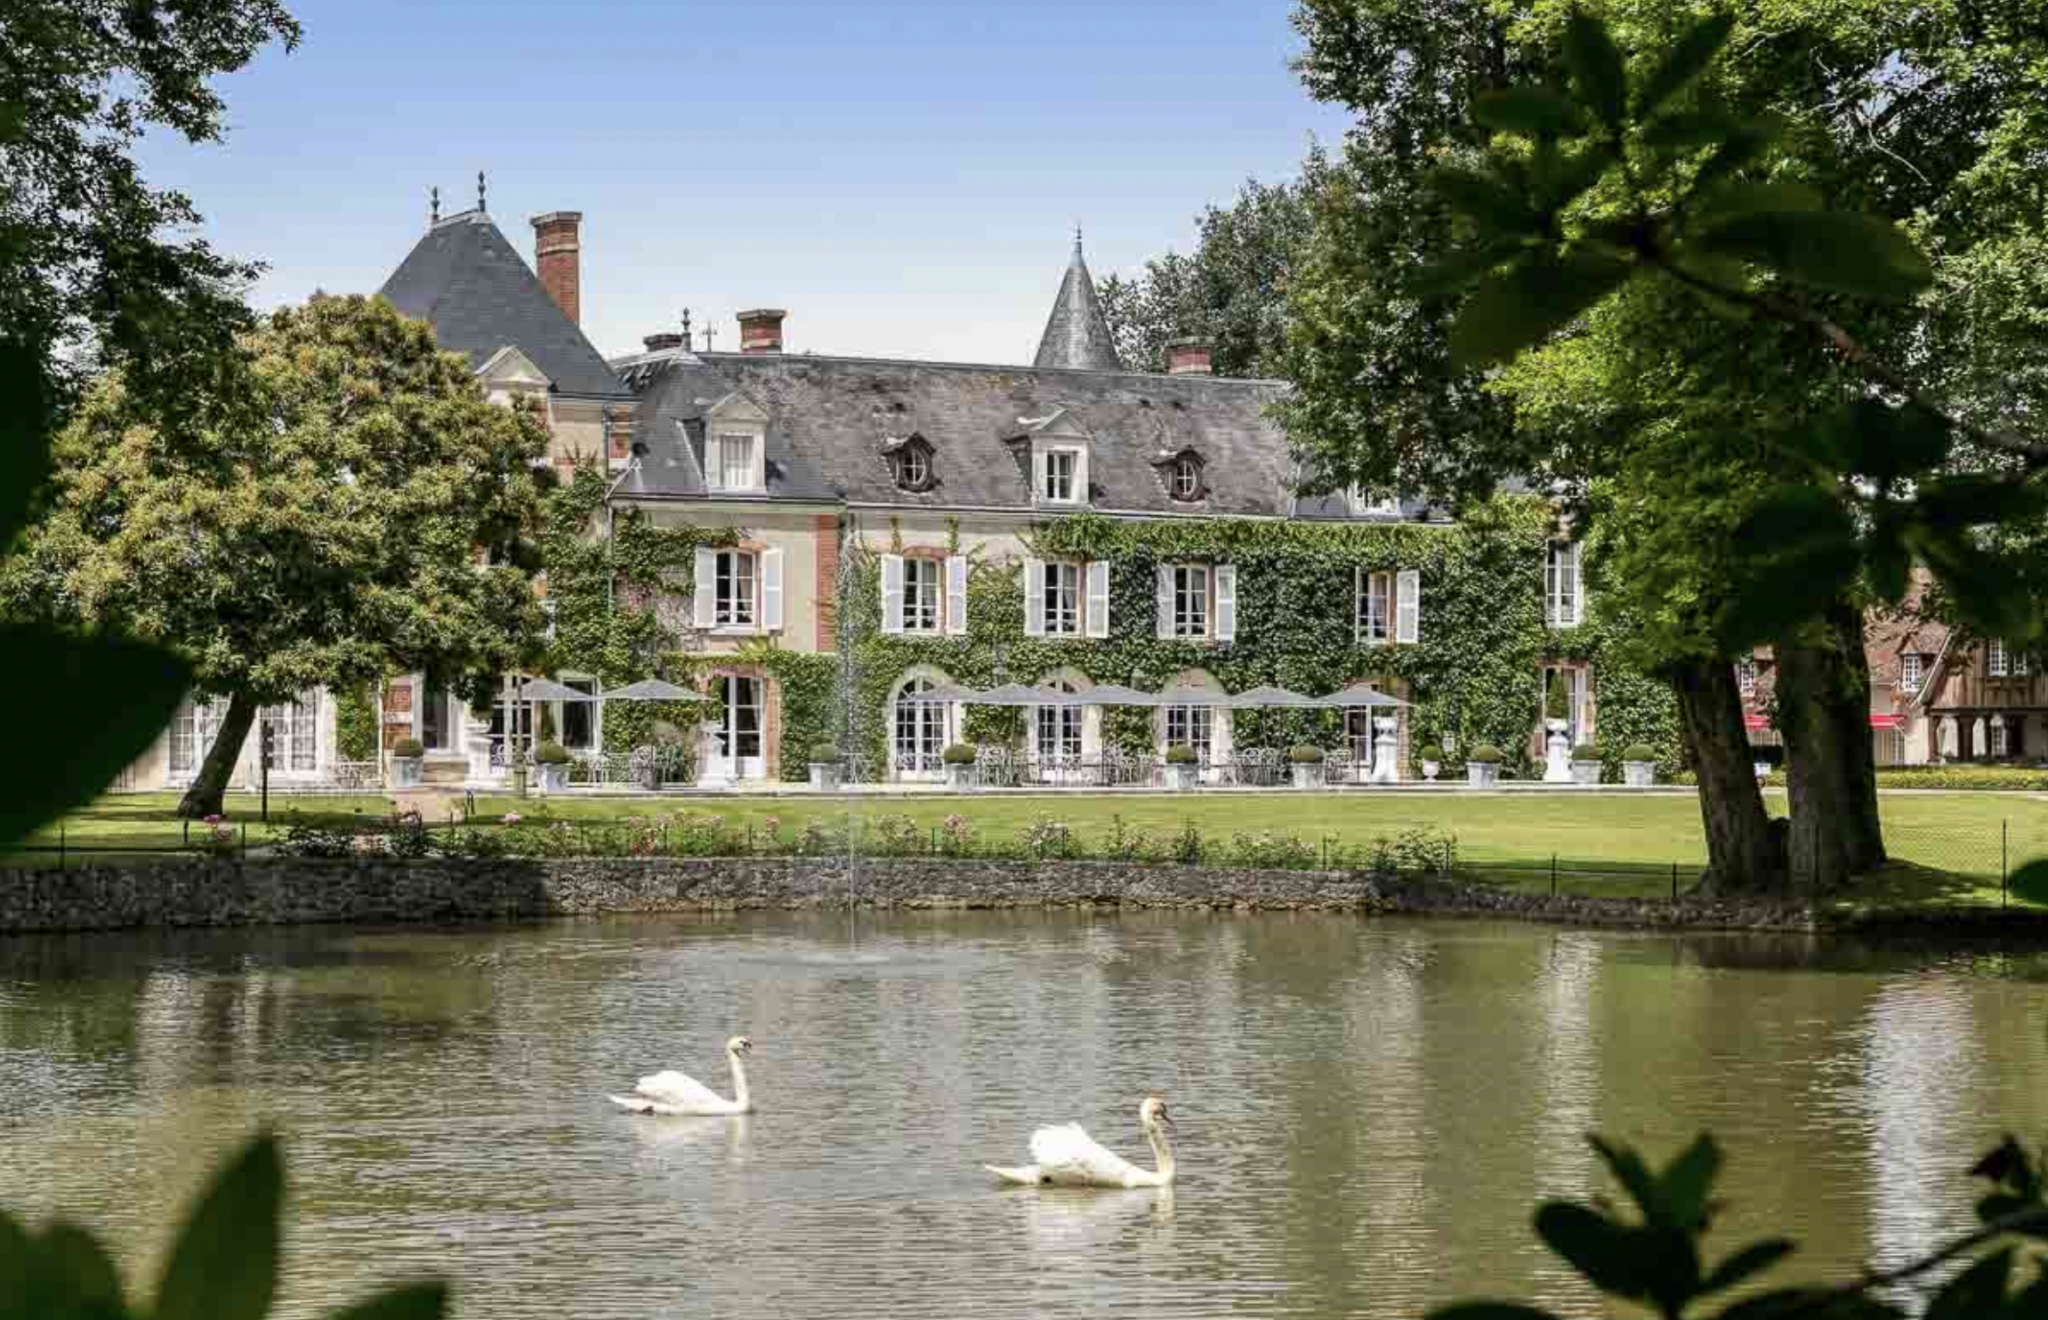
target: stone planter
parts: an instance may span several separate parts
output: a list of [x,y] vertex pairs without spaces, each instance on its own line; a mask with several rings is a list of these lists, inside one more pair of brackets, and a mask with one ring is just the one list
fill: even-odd
[[421,785],[423,774],[423,758],[411,757],[394,757],[391,762],[392,769],[393,787],[399,789],[417,788]]
[[567,792],[569,766],[565,763],[558,764],[542,763],[537,766],[541,791],[544,796]]
[[1199,768],[1191,763],[1168,763],[1165,768],[1165,780],[1167,788],[1174,791],[1185,791],[1194,789],[1198,781]]
[[1656,762],[1636,762],[1630,761],[1623,764],[1625,786],[1636,788],[1654,787]]
[[1468,786],[1474,788],[1491,788],[1497,783],[1500,771],[1499,763],[1474,762],[1467,763]]
[[815,791],[826,792],[838,791],[841,780],[841,768],[838,763],[828,762],[810,762],[809,767],[809,787]]
[[973,787],[973,776],[974,766],[970,763],[946,763],[945,768],[946,785],[953,790],[965,790]]
[[1570,763],[1572,782],[1578,786],[1595,786],[1599,784],[1603,765],[1601,761],[1585,761],[1575,760]]
[[1321,788],[1323,775],[1323,766],[1319,763],[1296,763],[1291,766],[1293,788],[1305,790]]
[[1433,761],[1424,761],[1421,767],[1423,776],[1426,782],[1436,782],[1441,771],[1440,763]]

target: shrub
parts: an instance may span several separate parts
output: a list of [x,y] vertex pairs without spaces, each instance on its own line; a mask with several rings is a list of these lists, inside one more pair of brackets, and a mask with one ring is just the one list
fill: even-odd
[[1041,813],[1026,830],[1023,839],[1026,846],[1035,855],[1043,857],[1048,854],[1068,855],[1071,851],[1071,834],[1067,825]]
[[1467,760],[1483,764],[1491,764],[1498,765],[1506,759],[1500,748],[1491,744],[1481,744],[1473,748]]
[[1420,750],[1419,757],[1423,762],[1441,763],[1445,758],[1442,746],[1432,743],[1424,745]]
[[417,737],[405,737],[396,741],[392,748],[392,756],[401,759],[417,759],[424,755],[424,745]]
[[974,745],[965,743],[955,743],[946,747],[942,754],[943,762],[948,765],[971,765],[977,760],[977,750]]
[[1289,761],[1295,764],[1321,764],[1325,759],[1324,749],[1311,745],[1303,744],[1292,747],[1289,752]]
[[1622,754],[1622,761],[1634,763],[1655,762],[1658,758],[1656,750],[1646,744],[1636,743],[1625,748]]
[[537,746],[534,753],[534,759],[540,765],[565,765],[570,763],[573,759],[570,753],[560,743],[551,741],[542,741]]
[[1596,746],[1589,744],[1581,744],[1571,749],[1570,760],[1581,762],[1598,761],[1603,760],[1602,754]]
[[842,755],[836,744],[821,741],[810,748],[808,754],[810,764],[838,764],[842,759]]
[[1267,869],[1311,869],[1319,862],[1316,846],[1293,835],[1278,835],[1268,831],[1254,835],[1239,833],[1232,837],[1230,857],[1236,865]]
[[1403,831],[1387,850],[1387,859],[1394,870],[1421,874],[1446,873],[1455,866],[1455,836],[1436,827],[1422,826]]
[[1196,764],[1200,758],[1192,746],[1181,744],[1169,748],[1165,758],[1168,763],[1177,765]]
[[1171,859],[1180,864],[1190,866],[1200,865],[1203,859],[1204,841],[1198,826],[1191,820],[1186,822],[1171,846]]

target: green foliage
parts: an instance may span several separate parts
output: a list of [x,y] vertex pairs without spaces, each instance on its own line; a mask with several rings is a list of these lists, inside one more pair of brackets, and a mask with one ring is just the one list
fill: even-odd
[[421,740],[415,737],[406,736],[396,740],[391,749],[392,757],[399,759],[417,759],[424,756],[424,746]]
[[977,757],[977,750],[972,744],[955,743],[944,747],[942,754],[943,763],[949,765],[969,765],[974,763]]
[[534,759],[537,764],[546,765],[566,765],[571,763],[573,758],[567,749],[557,742],[551,741],[538,741],[534,751]]
[[843,755],[837,745],[831,742],[818,742],[811,746],[808,753],[808,761],[813,764],[837,764],[843,759]]
[[1289,749],[1288,756],[1290,762],[1295,764],[1320,765],[1325,759],[1325,751],[1320,747],[1309,744],[1298,744]]
[[[276,1140],[266,1135],[249,1144],[225,1166],[191,1209],[171,1249],[150,1305],[127,1295],[110,1257],[93,1233],[59,1220],[37,1234],[0,1212],[0,1320],[262,1320],[269,1315],[278,1285],[284,1170]],[[447,1289],[438,1283],[393,1288],[364,1303],[336,1312],[333,1320],[438,1320],[446,1311]]]
[[[1665,1320],[1790,1320],[1798,1316],[1842,1320],[1901,1320],[1910,1313],[1885,1294],[1890,1286],[1926,1275],[1933,1267],[1975,1245],[1996,1247],[1934,1290],[1924,1315],[1949,1320],[2021,1320],[2048,1302],[2048,1269],[2036,1255],[2019,1271],[2015,1239],[2048,1237],[2048,1210],[2039,1158],[2008,1136],[1970,1171],[1992,1186],[1976,1207],[1982,1230],[1938,1252],[1842,1286],[1763,1287],[1763,1276],[1795,1253],[1797,1244],[1779,1236],[1756,1240],[1708,1264],[1706,1241],[1721,1206],[1712,1196],[1723,1158],[1712,1136],[1703,1135],[1660,1170],[1652,1168],[1633,1148],[1589,1137],[1627,1201],[1625,1208],[1606,1202],[1549,1201],[1536,1211],[1534,1229],[1549,1249],[1597,1290],[1654,1312]],[[1464,1302],[1432,1311],[1430,1320],[1551,1320],[1554,1313],[1514,1302]],[[1747,1294],[1739,1301],[1726,1300],[1735,1289]]]
[[1589,744],[1582,744],[1572,747],[1569,759],[1579,762],[1597,762],[1603,759],[1600,751],[1596,746]]
[[1469,762],[1474,762],[1484,765],[1496,765],[1502,763],[1505,758],[1500,748],[1491,744],[1482,743],[1472,749],[1467,758]]
[[1193,747],[1185,744],[1177,744],[1167,749],[1165,759],[1169,764],[1180,765],[1192,765],[1199,761],[1199,755]]
[[1548,679],[1545,691],[1544,714],[1548,720],[1567,720],[1571,713],[1571,706],[1567,684],[1562,672],[1553,672]]
[[1430,743],[1422,746],[1417,754],[1420,761],[1430,763],[1440,763],[1445,759],[1442,747],[1434,743]]
[[336,750],[343,760],[364,761],[374,760],[378,754],[381,725],[374,692],[369,685],[360,683],[342,688],[334,694],[336,737]]
[[1633,743],[1624,748],[1620,756],[1625,763],[1636,763],[1653,762],[1658,759],[1656,750],[1647,744]]

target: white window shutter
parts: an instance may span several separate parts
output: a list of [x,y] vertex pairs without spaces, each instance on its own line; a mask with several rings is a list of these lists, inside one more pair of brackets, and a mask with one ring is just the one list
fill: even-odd
[[1045,500],[1047,492],[1047,479],[1048,455],[1046,450],[1035,445],[1032,454],[1032,502],[1041,502]]
[[885,634],[901,634],[904,629],[904,594],[905,586],[904,559],[901,555],[885,554],[881,558],[882,630]]
[[697,629],[709,629],[714,626],[716,558],[716,552],[708,548],[698,547],[695,552],[693,608],[693,623]]
[[1076,450],[1074,472],[1075,472],[1073,497],[1076,502],[1084,505],[1090,503],[1089,492],[1089,449],[1085,446]]
[[1234,642],[1236,618],[1235,566],[1217,566],[1214,571],[1215,595],[1214,638],[1220,642]]
[[968,560],[964,555],[953,555],[946,559],[946,632],[950,635],[965,636],[968,625],[967,604]]
[[783,629],[784,602],[783,549],[770,547],[761,553],[762,611],[762,629],[771,632]]
[[1396,631],[1395,640],[1399,643],[1415,643],[1419,640],[1420,583],[1419,570],[1400,570],[1396,575]]
[[1162,563],[1156,569],[1156,637],[1167,640],[1173,636],[1175,596],[1174,589],[1174,566]]
[[707,431],[704,440],[703,452],[704,456],[703,470],[706,491],[717,491],[723,489],[723,437],[716,432]]
[[1045,631],[1044,610],[1045,578],[1045,565],[1043,561],[1028,557],[1025,561],[1025,631],[1028,636],[1043,636]]
[[1590,602],[1586,589],[1583,568],[1583,543],[1574,542],[1572,564],[1574,591],[1577,608],[1575,623],[1585,623],[1590,617]]
[[1091,561],[1086,566],[1087,595],[1086,604],[1086,637],[1106,639],[1109,634],[1109,561]]

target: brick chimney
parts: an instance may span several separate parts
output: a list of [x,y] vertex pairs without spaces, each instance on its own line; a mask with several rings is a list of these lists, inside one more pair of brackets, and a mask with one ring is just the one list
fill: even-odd
[[542,285],[569,319],[580,324],[580,224],[582,212],[558,211],[535,216],[531,221],[536,237],[536,267]]
[[657,332],[643,337],[643,344],[646,351],[651,353],[683,348],[683,336],[677,332]]
[[737,313],[740,329],[740,345],[742,353],[780,353],[783,348],[782,323],[787,314],[784,309],[755,309]]
[[1182,338],[1170,342],[1167,346],[1167,373],[1173,375],[1193,374],[1208,375],[1213,374],[1211,344],[1199,338]]

